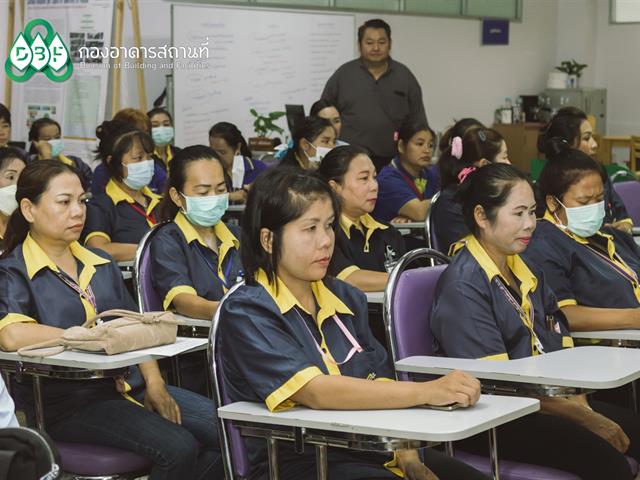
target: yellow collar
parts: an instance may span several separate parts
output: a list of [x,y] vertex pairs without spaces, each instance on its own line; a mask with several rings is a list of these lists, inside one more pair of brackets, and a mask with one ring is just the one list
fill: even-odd
[[[114,179],[110,179],[105,188],[105,192],[111,199],[114,205],[124,201],[131,204],[136,203],[134,199],[117,185]],[[151,212],[160,201],[161,197],[152,192],[146,185],[141,191],[144,195],[150,199],[149,203],[146,209],[147,213]]]
[[[467,248],[471,254],[478,262],[490,281],[497,276],[501,277],[506,284],[508,284],[507,280],[500,273],[499,269],[476,238],[472,234],[464,238]],[[526,292],[535,291],[537,284],[537,279],[527,266],[518,255],[511,255],[506,258],[508,266],[521,283],[521,292]]]
[[[363,248],[363,252],[369,252],[369,240],[373,233],[378,229],[383,230],[388,228],[387,226],[378,222],[369,214],[360,216],[357,222],[354,222],[344,215],[340,215],[340,224],[342,229],[348,238],[350,239],[350,232],[353,226],[365,234],[365,242]],[[367,232],[363,232],[362,226],[364,226]]]
[[[562,226],[549,210],[546,210],[543,219],[548,221],[560,229],[564,233],[572,239],[577,242],[584,245],[588,245],[589,241],[583,237],[575,234]],[[607,241],[607,250],[610,258],[613,259],[615,256],[615,246],[613,237],[610,235],[600,231],[597,231],[596,234],[606,239]]]
[[[55,272],[59,272],[58,268],[34,239],[28,234],[23,244],[22,249],[28,276],[31,280],[41,269],[48,268]],[[95,266],[99,265],[108,264],[110,260],[103,258],[83,247],[77,241],[70,244],[70,249],[74,257],[81,261],[84,266],[79,278],[79,284],[82,289],[86,288],[95,272]]]
[[[317,323],[320,328],[324,320],[338,313],[352,315],[354,315],[352,311],[332,292],[320,281],[311,282],[312,290],[319,308],[317,315]],[[266,274],[261,268],[256,275],[256,281],[266,290],[276,303],[282,314],[286,313],[296,306],[304,311],[308,313],[282,281],[278,277],[277,284],[270,283]]]
[[[166,160],[165,165],[169,166],[168,165],[170,161],[171,161],[173,157],[171,147],[170,149],[170,144],[165,145]],[[158,158],[162,159],[161,155],[162,147],[155,147],[154,152]]]
[[[182,212],[178,212],[173,220],[185,237],[187,244],[197,240],[202,246],[208,247],[204,241],[193,226]],[[221,221],[214,226],[214,233],[219,240],[222,246],[227,245],[233,246],[237,249],[241,246],[237,239],[224,223]]]
[[74,162],[69,158],[63,154],[62,153],[58,155],[58,160],[70,166],[75,166]]

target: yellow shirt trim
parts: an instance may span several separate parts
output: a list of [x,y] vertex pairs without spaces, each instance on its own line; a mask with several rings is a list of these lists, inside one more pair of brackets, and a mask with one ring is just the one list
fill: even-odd
[[58,156],[58,160],[64,163],[69,166],[75,167],[75,163],[69,158],[63,154],[59,154]]
[[337,278],[343,281],[344,281],[353,273],[360,270],[359,266],[354,265],[347,267],[337,274],[336,278]]
[[564,300],[558,301],[558,307],[561,308],[568,306],[573,306],[577,305],[577,301],[574,299],[566,299]]
[[177,295],[181,294],[189,294],[197,296],[196,290],[191,286],[183,285],[179,285],[181,286],[176,286],[171,289],[167,294],[163,302],[163,309],[167,311]]
[[5,317],[0,320],[0,330],[11,324],[18,323],[37,323],[36,320],[28,316],[16,313],[8,313]]
[[266,398],[265,403],[269,410],[273,412],[282,411],[293,407],[297,404],[289,398],[297,392],[315,377],[323,375],[322,371],[318,367],[312,366],[299,371]]
[[351,228],[353,227],[361,231],[365,237],[365,242],[363,248],[363,252],[369,252],[369,240],[373,233],[378,229],[383,230],[389,227],[376,221],[370,214],[366,214],[360,217],[357,221],[353,221],[343,214],[340,217],[340,225],[346,236],[350,239]]
[[478,358],[480,360],[503,361],[509,360],[509,357],[507,353],[500,353],[498,354],[490,355]]
[[[166,160],[165,165],[168,169],[170,161],[173,159],[172,150],[171,152],[170,144],[165,145]],[[163,147],[155,147],[154,152],[159,159],[162,159],[161,154],[161,148]]]
[[[213,227],[216,237],[220,243],[218,247],[218,258],[217,273],[219,278],[225,282],[229,279],[224,278],[223,264],[227,254],[234,248],[237,250],[240,248],[240,243],[238,240],[224,223],[221,221]],[[182,212],[177,212],[174,222],[178,227],[185,237],[188,244],[194,241],[198,242],[204,247],[209,248],[193,226]]]
[[[319,307],[316,318],[316,321],[321,338],[321,349],[326,352],[328,359],[323,356],[323,360],[329,374],[336,375],[340,375],[340,371],[331,354],[326,341],[322,328],[323,322],[328,318],[339,313],[343,314],[354,315],[352,311],[320,281],[315,281],[311,283],[312,291]],[[256,275],[256,282],[260,284],[269,294],[273,299],[283,315],[293,308],[297,307],[309,314],[300,304],[284,283],[278,277],[276,286],[269,282],[266,274],[261,268]]]
[[574,346],[574,342],[572,337],[567,336],[563,336],[562,339],[562,347],[565,348],[573,348]]
[[[536,355],[539,353],[536,347],[536,341],[537,337],[533,327],[533,320],[530,314],[531,304],[530,297],[530,293],[535,291],[537,287],[537,279],[534,275],[518,255],[511,255],[507,257],[507,265],[520,282],[520,291],[522,300],[520,305],[524,315],[518,312],[523,322],[529,331],[531,336],[531,341],[532,355]],[[473,235],[468,235],[465,239],[467,249],[480,265],[490,282],[497,276],[501,278],[506,286],[509,282],[502,276],[498,268],[479,242]]]
[[[134,199],[128,194],[117,184],[113,178],[110,179],[105,188],[105,192],[112,201],[114,205],[124,201],[131,204],[136,203]],[[149,199],[149,201],[145,211],[147,215],[150,215],[154,209],[159,203],[162,197],[154,193],[146,186],[140,190],[143,195]],[[148,225],[153,227],[153,224],[147,220]]]
[[88,234],[85,238],[84,244],[87,245],[90,239],[94,238],[95,237],[100,237],[104,238],[109,242],[111,242],[111,239],[109,235],[104,232],[96,231]]

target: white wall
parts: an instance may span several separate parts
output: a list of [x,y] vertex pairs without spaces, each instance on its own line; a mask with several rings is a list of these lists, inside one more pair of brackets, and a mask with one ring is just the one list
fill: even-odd
[[[556,63],[558,38],[558,2],[554,0],[524,0],[524,22],[510,24],[509,46],[481,46],[481,22],[477,20],[391,15],[382,16],[392,27],[393,48],[392,56],[409,66],[422,86],[427,115],[435,130],[443,130],[455,117],[474,116],[486,123],[492,123],[494,110],[508,96],[539,93],[544,87],[547,75]],[[147,46],[170,44],[170,5],[160,0],[139,0],[143,44]],[[167,71],[146,69],[145,74],[148,108],[163,89]],[[121,104],[125,106],[138,106],[135,70],[124,70]],[[132,45],[133,37],[128,6],[125,13],[124,45]],[[360,24],[374,15],[356,14],[356,25]],[[6,0],[0,0],[0,12],[5,9]]]

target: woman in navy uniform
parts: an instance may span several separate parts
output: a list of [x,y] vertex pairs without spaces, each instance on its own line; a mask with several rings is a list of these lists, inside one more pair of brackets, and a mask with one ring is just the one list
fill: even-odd
[[[432,313],[431,328],[436,341],[436,351],[445,356],[494,360],[508,360],[538,355],[574,346],[566,326],[566,320],[544,275],[523,261],[519,255],[527,248],[536,225],[536,204],[532,187],[526,176],[509,165],[493,164],[473,171],[461,186],[464,219],[471,233],[439,280]],[[589,399],[584,394],[567,398],[541,397],[541,411],[497,428],[501,441],[500,458],[552,467],[577,474],[584,480],[611,478],[631,480],[632,475],[624,453],[640,459],[640,417],[630,410]],[[486,453],[486,436],[477,436],[461,442],[461,448],[476,453]]]
[[100,140],[99,152],[110,152],[107,156],[101,158],[109,173],[110,177],[103,194],[98,194],[89,202],[85,230],[83,234],[85,244],[90,247],[99,248],[107,252],[117,261],[128,261],[133,260],[138,243],[151,226],[158,222],[156,209],[162,197],[151,192],[148,186],[154,174],[154,162],[151,157],[154,147],[152,139],[146,133],[132,129],[116,122],[106,121],[97,129]]
[[305,169],[316,169],[322,159],[330,150],[336,146],[336,132],[330,121],[319,117],[311,116],[305,118],[295,129],[293,133],[293,142],[290,148],[286,152],[279,165],[282,166],[296,166]]
[[364,291],[383,291],[387,283],[388,272],[406,251],[402,235],[389,224],[376,221],[370,214],[375,206],[378,194],[378,186],[375,167],[366,150],[355,146],[342,146],[334,149],[323,158],[318,171],[329,184],[340,200],[341,208],[339,222],[340,227],[336,232],[335,248],[328,271],[332,275]]
[[[329,186],[315,173],[284,167],[265,171],[257,180],[249,194],[242,227],[243,246],[241,253],[247,283],[236,290],[222,305],[219,348],[224,359],[226,388],[231,401],[265,402],[270,411],[278,411],[298,405],[321,409],[358,409],[403,408],[424,404],[443,404],[460,401],[465,405],[473,405],[479,399],[479,382],[459,371],[432,382],[421,383],[389,381],[393,374],[384,348],[376,341],[368,327],[366,296],[354,287],[326,275],[332,256],[339,209],[338,202]],[[394,474],[384,469],[385,455],[329,449],[329,478],[347,479],[395,478]],[[279,448],[281,479],[310,478],[315,474],[315,454],[309,450],[302,455],[295,454],[289,443]],[[484,478],[480,473],[429,448],[426,452],[426,464],[441,480],[450,479]],[[409,478],[430,479],[434,477],[419,460],[416,451],[404,451],[398,457],[399,466]],[[255,465],[255,475],[266,474],[264,441],[247,440],[250,461]]]
[[170,167],[170,163],[175,155],[181,149],[172,144],[175,133],[171,114],[165,109],[160,107],[156,107],[146,113],[151,125],[151,136],[154,142],[155,147],[153,156],[157,167],[158,163],[167,173]]
[[550,144],[554,148],[548,148],[548,158],[537,185],[546,210],[526,254],[531,263],[543,270],[548,281],[558,298],[559,304],[568,319],[571,330],[586,331],[611,329],[640,328],[640,285],[637,278],[640,273],[640,250],[630,235],[615,228],[603,226],[606,209],[606,177],[601,167],[594,159],[556,138]]
[[[137,309],[125,288],[119,269],[103,251],[84,248],[78,242],[84,224],[86,194],[76,170],[59,161],[43,160],[27,166],[19,178],[16,196],[20,207],[12,214],[6,234],[6,249],[0,264],[0,348],[9,351],[59,337],[64,329],[81,324],[98,313],[115,308]],[[154,479],[221,478],[222,468],[216,431],[214,405],[205,398],[183,390],[165,385],[155,361],[138,365],[146,384],[137,391],[130,391],[124,398],[111,379],[93,380],[44,380],[44,414],[48,432],[55,440],[103,445],[129,450],[149,459],[153,464],[149,479]],[[19,407],[33,412],[33,395],[30,383],[26,378],[21,382],[14,382],[13,391]]]
[[160,218],[171,223],[161,226],[150,245],[152,281],[154,288],[163,301],[163,309],[172,309],[188,317],[211,320],[223,295],[236,281],[241,273],[239,233],[235,227],[225,224],[221,219],[228,206],[228,193],[220,160],[211,148],[203,146],[191,146],[179,151],[173,159],[165,197],[160,206]]
[[[597,150],[598,145],[593,136],[593,129],[584,112],[574,107],[564,107],[555,115],[541,131],[538,140],[538,150],[549,159],[549,152],[553,152],[553,141],[559,139],[563,140],[573,147],[594,158]],[[629,216],[622,200],[615,191],[611,180],[602,167],[604,180],[605,224],[609,225],[627,233],[631,233],[633,226],[633,222]],[[544,201],[541,205],[544,211]]]

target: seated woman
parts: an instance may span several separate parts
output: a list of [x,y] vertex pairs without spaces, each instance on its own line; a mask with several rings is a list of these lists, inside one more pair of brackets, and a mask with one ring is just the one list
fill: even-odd
[[241,133],[235,125],[227,122],[219,122],[211,127],[209,134],[209,145],[216,152],[224,167],[225,179],[230,201],[236,203],[245,203],[246,195],[251,185],[259,174],[267,168],[261,160],[252,160],[252,153]]
[[434,149],[435,133],[427,124],[419,122],[405,122],[400,128],[398,132],[397,150],[398,154],[389,164],[382,168],[378,177],[379,190],[378,201],[372,215],[380,221],[396,223],[425,221],[431,198],[439,189],[439,175],[436,167],[432,166],[431,162]]
[[[561,139],[565,141],[571,146],[594,158],[598,145],[593,136],[593,129],[584,112],[574,107],[564,107],[551,119],[540,133],[538,140],[538,150],[548,158],[548,151],[554,148],[551,142],[555,139]],[[614,188],[610,178],[604,173],[605,224],[631,234],[633,222],[629,216],[624,204]],[[544,202],[540,202],[543,209],[540,214],[544,214]]]
[[336,135],[336,146],[344,146],[349,144],[339,138],[341,133],[342,123],[341,115],[337,109],[337,107],[330,102],[322,99],[315,102],[311,107],[310,112],[310,116],[314,116],[328,120],[334,128]]
[[11,147],[0,147],[0,240],[3,240],[9,218],[18,205],[15,197],[17,180],[26,165],[25,161],[18,150]]
[[329,184],[339,198],[341,206],[339,223],[340,227],[336,232],[336,244],[328,270],[330,274],[364,291],[383,291],[387,284],[388,272],[406,251],[404,240],[398,230],[385,223],[381,223],[373,219],[370,214],[376,203],[378,192],[375,167],[366,150],[355,146],[342,146],[334,149],[322,159],[318,172]]
[[[453,357],[499,360],[517,359],[550,352],[573,345],[556,298],[540,272],[523,261],[519,254],[526,249],[536,226],[536,204],[532,187],[526,176],[509,165],[493,164],[472,172],[461,186],[464,219],[471,233],[465,240],[465,244],[441,276],[436,290],[431,322],[431,328],[440,354]],[[500,458],[547,466],[574,473],[584,480],[631,479],[632,475],[624,452],[635,458],[640,458],[640,417],[630,410],[588,399],[584,394],[572,397],[541,397],[541,412],[511,422],[497,428],[500,441]],[[459,442],[461,450],[486,454],[486,436],[482,435]]]
[[307,117],[298,125],[293,133],[293,146],[287,150],[279,165],[284,166],[296,166],[306,169],[316,169],[322,159],[330,150],[336,146],[336,132],[328,120],[318,117]]
[[190,317],[211,320],[223,295],[236,281],[241,272],[241,263],[239,255],[239,234],[234,227],[226,225],[221,219],[228,207],[228,196],[221,162],[213,150],[204,146],[191,146],[179,151],[173,159],[167,186],[167,191],[159,210],[161,220],[172,222],[161,227],[150,245],[152,281],[155,290],[163,300],[163,309],[173,308],[180,314]]
[[[225,362],[225,381],[232,401],[265,402],[269,410],[276,411],[300,405],[318,409],[372,409],[405,408],[426,404],[440,405],[460,401],[464,405],[473,405],[479,398],[479,382],[465,373],[455,372],[432,382],[420,383],[388,381],[393,375],[384,348],[374,339],[368,326],[366,297],[362,292],[326,274],[333,251],[339,209],[338,202],[328,184],[314,173],[288,167],[269,169],[258,178],[249,194],[242,226],[243,247],[241,252],[246,283],[231,294],[221,307],[219,346]],[[426,468],[420,462],[416,451],[404,451],[399,456],[399,466],[409,478],[431,479],[428,468],[441,480],[483,478],[482,475],[433,449],[426,449]],[[343,480],[395,478],[394,474],[383,469],[384,455],[330,449],[329,454],[329,477]],[[280,474],[282,479],[312,478],[315,474],[315,454],[309,449],[299,456],[288,443],[279,446]],[[266,469],[264,441],[246,440],[255,475],[263,477]]]
[[537,183],[541,200],[545,202],[546,212],[537,229],[526,255],[529,260],[543,271],[547,280],[558,298],[560,307],[568,319],[571,330],[582,331],[633,328],[640,328],[640,250],[629,235],[611,227],[602,227],[605,211],[605,175],[600,165],[591,157],[557,138],[549,143],[547,162]]
[[[59,161],[44,160],[29,165],[19,177],[16,197],[20,207],[12,214],[6,237],[6,249],[0,264],[0,348],[9,351],[59,337],[66,328],[82,324],[97,313],[114,308],[137,309],[125,288],[119,269],[104,252],[85,248],[78,243],[85,219],[85,193],[76,170]],[[165,385],[155,361],[138,365],[146,384],[137,391],[130,391],[128,399],[118,392],[113,379],[77,380],[43,379],[44,410],[48,433],[56,440],[109,446],[132,451],[150,460],[153,466],[148,479],[189,479],[222,478],[222,468],[216,432],[214,406],[208,399],[180,389]],[[33,412],[33,390],[26,376],[21,382],[14,381],[12,390],[19,407]]]
[[[102,124],[97,131],[100,141],[99,150],[101,159],[110,176],[104,193],[94,196],[88,204],[87,219],[83,235],[85,244],[94,248],[100,248],[108,253],[117,261],[128,261],[133,260],[138,243],[151,226],[157,224],[156,209],[161,197],[151,192],[148,186],[153,176],[155,162],[150,158],[153,151],[153,142],[147,134],[137,130],[132,130],[116,122],[107,121]],[[110,152],[106,157],[102,152]]]
[[[116,124],[123,125],[130,130],[138,130],[151,136],[152,130],[152,124],[149,118],[146,114],[139,110],[131,108],[124,108],[116,113],[111,121]],[[163,193],[167,175],[167,168],[162,160],[152,153],[152,157],[154,161],[154,169],[152,179],[148,186],[151,191],[158,194]],[[105,192],[105,188],[111,177],[109,172],[103,162],[95,168],[92,185],[92,191],[94,195],[100,194]],[[99,146],[97,159],[106,158],[111,152],[100,150]],[[105,123],[96,128],[96,137],[100,138],[99,131]],[[155,144],[153,151],[155,153]]]
[[174,137],[174,130],[172,116],[166,109],[158,107],[147,112],[147,116],[151,124],[151,136],[155,144],[154,155],[154,160],[164,168],[165,172],[169,170],[169,164],[175,155],[180,149],[172,144]]
[[509,163],[507,147],[505,142],[501,135],[495,130],[482,127],[474,127],[466,130],[462,137],[456,136],[452,138],[451,144],[443,153],[439,161],[439,166],[441,174],[441,193],[433,207],[431,214],[431,220],[438,244],[439,249],[444,253],[449,253],[450,247],[469,233],[464,221],[460,202],[456,198],[459,185],[472,169],[479,168],[492,163]]
[[61,161],[77,169],[79,173],[84,188],[88,190],[91,186],[93,173],[90,167],[78,157],[74,156],[67,156],[63,154],[64,148],[64,144],[61,138],[61,129],[58,122],[50,118],[41,118],[34,121],[29,131],[28,138],[31,143],[31,147],[29,152],[32,160],[52,159]]

